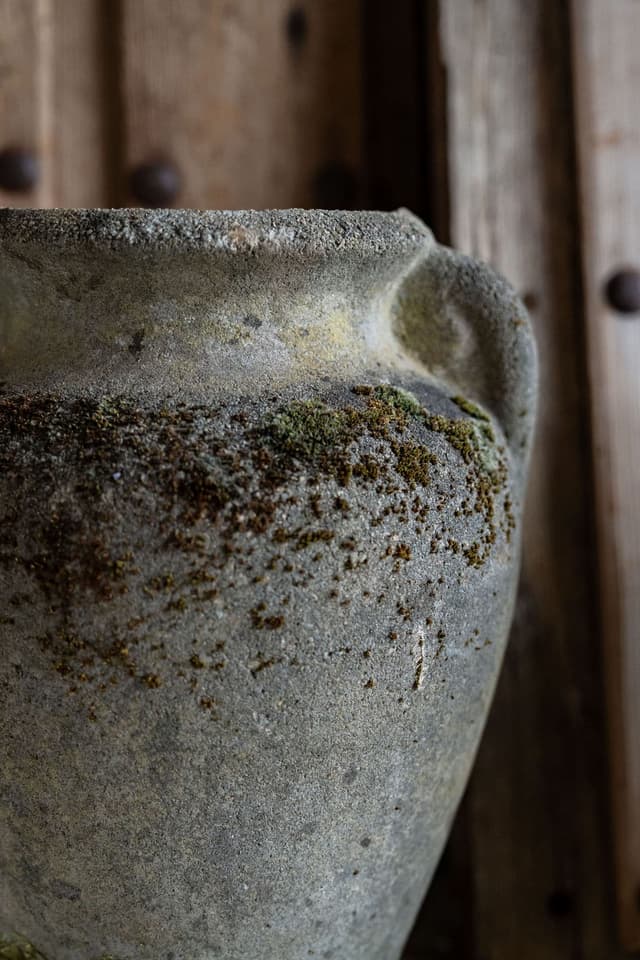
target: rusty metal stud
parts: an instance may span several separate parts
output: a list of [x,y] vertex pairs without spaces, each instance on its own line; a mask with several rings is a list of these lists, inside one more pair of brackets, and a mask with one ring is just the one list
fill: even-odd
[[343,163],[330,163],[319,170],[316,176],[313,187],[314,191],[314,203],[317,208],[324,209],[338,209],[351,210],[357,206],[358,186],[354,173]]
[[180,191],[181,185],[180,175],[175,166],[165,160],[140,165],[132,171],[130,181],[131,192],[138,202],[147,207],[160,207],[171,206],[175,201]]
[[640,271],[630,268],[625,268],[613,273],[608,280],[605,287],[606,298],[611,307],[619,313],[630,314],[640,312]]
[[19,147],[8,147],[0,151],[0,188],[13,192],[25,192],[30,190],[36,185],[39,175],[39,166],[37,158],[33,151]]
[[574,909],[574,898],[570,892],[565,890],[556,890],[549,895],[546,903],[547,913],[551,916],[559,918],[570,916]]
[[308,30],[308,24],[306,12],[302,7],[295,7],[289,11],[286,21],[286,31],[289,42],[294,49],[300,49],[303,45],[306,39]]

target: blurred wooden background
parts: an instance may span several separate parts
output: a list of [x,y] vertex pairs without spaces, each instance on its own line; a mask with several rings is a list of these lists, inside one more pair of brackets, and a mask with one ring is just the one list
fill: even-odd
[[18,206],[114,206],[138,204],[228,208],[306,206],[390,209],[404,204],[423,216],[439,238],[489,261],[512,281],[530,308],[540,348],[542,371],[539,429],[530,485],[522,582],[511,644],[477,764],[437,876],[406,951],[406,960],[613,960],[640,946],[640,327],[640,275],[633,269],[640,256],[640,2],[634,0],[241,0],[0,0],[0,204]]

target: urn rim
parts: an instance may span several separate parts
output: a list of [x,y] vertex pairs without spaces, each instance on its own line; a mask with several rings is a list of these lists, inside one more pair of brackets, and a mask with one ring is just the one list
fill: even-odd
[[288,258],[329,258],[348,254],[362,260],[375,259],[392,253],[394,257],[415,253],[434,242],[431,231],[413,214],[405,208],[389,212],[304,209],[226,210],[118,208],[5,208],[0,211],[0,246],[45,244],[50,248],[63,249],[96,248],[114,252],[139,250],[149,252],[272,255]]

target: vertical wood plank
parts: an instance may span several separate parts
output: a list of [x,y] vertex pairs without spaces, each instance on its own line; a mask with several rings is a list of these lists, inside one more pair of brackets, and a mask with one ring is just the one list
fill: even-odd
[[178,168],[183,186],[176,202],[183,206],[222,208],[333,205],[358,206],[362,159],[361,138],[361,105],[360,0],[305,0],[295,5],[281,0],[259,3],[252,0],[184,0],[180,3],[159,4],[152,0],[124,0],[123,41],[124,86],[126,106],[126,161],[129,170],[160,158],[171,162]]
[[619,928],[626,948],[640,950],[640,319],[617,315],[607,304],[603,291],[610,274],[628,265],[640,270],[640,125],[637,100],[640,83],[640,59],[637,39],[640,34],[640,8],[635,0],[618,0],[615,4],[602,0],[573,0],[574,63],[584,240],[584,270],[597,506],[600,587],[612,766],[612,803],[614,818]]
[[465,827],[468,821],[464,802],[456,818],[456,824],[439,864],[426,899],[419,914],[402,956],[403,960],[475,960],[473,916],[470,883],[469,845]]
[[527,503],[522,581],[510,647],[466,801],[473,887],[474,956],[480,960],[565,960],[570,957],[593,960],[618,956],[611,929],[606,847],[606,804],[601,785],[606,771],[601,712],[600,666],[592,591],[592,514],[581,292],[578,283],[578,224],[572,115],[568,3],[555,0],[446,0],[440,3],[441,39],[447,82],[447,114],[452,243],[491,262],[512,281],[530,307],[540,349],[541,375],[539,422]]
[[52,149],[50,159],[53,203],[57,206],[76,207],[101,207],[115,205],[119,198],[113,177],[120,179],[118,148],[121,132],[117,116],[118,106],[118,60],[114,42],[118,29],[119,3],[102,0],[51,0],[53,15],[53,72],[52,107],[55,118]]
[[396,0],[392,18],[386,0],[367,0],[364,6],[365,123],[366,165],[366,204],[374,208],[386,210],[406,206],[423,217],[428,211],[427,129],[425,123],[425,80],[423,68],[425,38],[421,29],[420,5],[413,0]]
[[33,189],[22,192],[0,190],[0,206],[48,206],[51,202],[51,159],[53,117],[50,100],[51,80],[51,41],[52,29],[50,0],[0,0],[0,149],[19,148],[34,152],[39,168],[39,177]]

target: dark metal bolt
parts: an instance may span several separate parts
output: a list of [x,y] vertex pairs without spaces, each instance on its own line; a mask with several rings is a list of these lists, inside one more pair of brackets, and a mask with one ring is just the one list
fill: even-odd
[[171,206],[178,196],[181,186],[181,181],[179,172],[173,165],[165,161],[160,161],[140,165],[132,171],[130,181],[131,192],[138,202],[147,207],[156,207]]
[[351,210],[357,206],[358,186],[354,173],[345,165],[341,163],[330,163],[318,171],[314,184],[314,205],[321,209],[338,209]]
[[611,275],[606,284],[605,289],[606,298],[611,307],[618,312],[628,314],[640,312],[640,271],[631,268],[627,268],[618,271]]
[[548,914],[555,917],[565,917],[571,914],[574,908],[574,899],[571,893],[565,890],[558,890],[551,893],[547,899],[546,906]]
[[294,48],[299,49],[305,42],[308,30],[307,16],[303,8],[299,7],[294,7],[289,13],[286,20],[286,32],[289,41]]
[[39,175],[39,166],[37,158],[33,151],[18,147],[9,147],[0,151],[0,188],[14,192],[21,192],[30,190],[36,185]]

